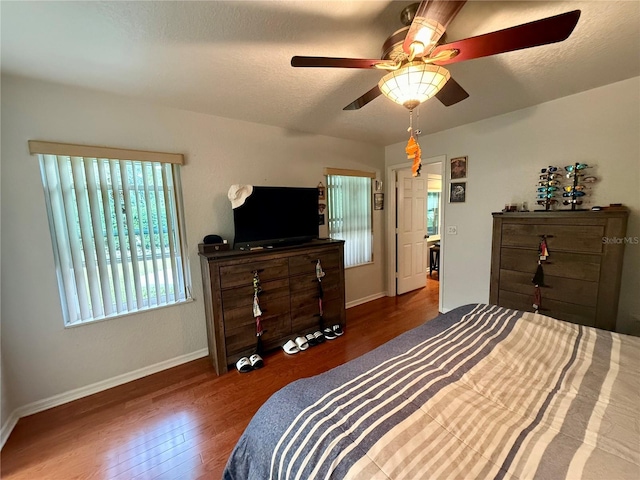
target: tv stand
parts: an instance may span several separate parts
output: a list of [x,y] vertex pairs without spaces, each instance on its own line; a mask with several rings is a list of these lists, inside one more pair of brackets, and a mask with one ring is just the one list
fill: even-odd
[[228,367],[242,357],[254,353],[256,344],[255,319],[252,312],[253,298],[253,275],[256,270],[260,277],[262,292],[259,297],[263,324],[262,342],[265,350],[280,348],[289,338],[317,330],[319,325],[318,306],[318,290],[315,269],[318,258],[326,275],[323,279],[324,307],[324,322],[327,327],[340,322],[344,327],[346,320],[343,248],[344,240],[312,240],[301,244],[254,250],[232,250],[200,253],[209,355],[212,364],[219,375],[228,371]]

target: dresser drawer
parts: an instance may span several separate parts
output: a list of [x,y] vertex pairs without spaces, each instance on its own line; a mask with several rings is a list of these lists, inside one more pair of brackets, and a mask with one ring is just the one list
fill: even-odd
[[542,224],[529,224],[509,223],[502,226],[502,246],[508,246],[538,249],[542,236],[546,236],[546,240],[549,251],[552,255],[556,252],[590,253],[599,254],[603,251],[603,243],[602,239],[605,235],[605,225],[564,225]]
[[254,262],[237,263],[220,266],[220,284],[222,289],[235,287],[245,285],[253,285],[254,272],[258,272],[261,283],[269,280],[287,277],[289,275],[287,258],[276,259]]
[[[229,288],[222,291],[222,307],[225,312],[228,310],[244,306],[252,306],[255,291],[253,285],[239,286],[241,287]],[[265,282],[261,282],[262,291],[259,295],[259,300],[261,304],[265,304],[276,298],[289,296],[289,278],[282,279]]]
[[320,250],[317,252],[293,256],[289,258],[289,274],[292,275],[304,274],[306,273],[315,275],[315,270],[318,258],[319,259],[323,270],[338,269],[340,265],[340,253],[334,249],[329,250]]
[[[540,314],[546,315],[557,319],[588,326],[595,326],[596,322],[596,308],[587,306],[553,300],[543,296],[542,303],[542,307],[539,311]],[[528,295],[500,290],[499,293],[498,305],[505,307],[524,311],[533,312],[533,293]]]
[[[543,270],[546,275],[582,280],[593,282],[598,282],[600,275],[601,257],[597,255],[565,253],[561,252],[550,252],[550,257],[543,264]],[[538,257],[538,251],[528,250],[516,248],[504,247],[501,250],[501,254],[499,266],[501,270],[509,270],[529,273],[533,276],[537,268]]]
[[[543,298],[543,302],[548,299],[594,307],[597,305],[598,287],[598,283],[548,275],[545,268],[544,285],[541,289],[541,294]],[[535,288],[532,282],[533,274],[501,269],[500,272],[500,290],[532,296]]]

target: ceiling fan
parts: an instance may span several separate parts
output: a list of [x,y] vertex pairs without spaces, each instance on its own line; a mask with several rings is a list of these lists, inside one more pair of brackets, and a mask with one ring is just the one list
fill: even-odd
[[580,9],[486,34],[443,44],[437,43],[442,39],[447,27],[467,1],[427,0],[406,7],[401,14],[401,19],[406,26],[392,34],[384,43],[381,59],[365,59],[299,56],[292,57],[291,62],[292,67],[313,67],[379,69],[389,71],[376,86],[348,105],[342,110],[358,110],[382,94],[410,110],[434,95],[447,107],[466,99],[470,95],[452,78],[444,65],[562,41],[568,38],[574,29],[580,16]]

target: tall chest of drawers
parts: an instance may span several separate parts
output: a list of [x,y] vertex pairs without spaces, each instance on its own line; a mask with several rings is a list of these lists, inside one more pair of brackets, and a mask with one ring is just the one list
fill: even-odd
[[346,325],[343,247],[344,241],[318,240],[303,245],[251,251],[220,251],[209,253],[200,253],[209,354],[212,363],[218,374],[226,373],[229,367],[242,357],[254,353],[256,345],[256,324],[253,314],[254,272],[258,273],[262,291],[259,296],[264,332],[261,339],[265,350],[277,348],[295,335],[317,330],[319,323],[318,284],[316,276],[316,264],[319,259],[325,275],[322,280],[324,322],[328,326],[338,323]]
[[563,320],[609,330],[616,330],[616,324],[628,209],[597,211],[573,211],[514,213],[494,213],[491,271],[490,303],[506,307],[527,311],[533,311],[534,286],[532,280],[538,265],[540,242],[544,236],[549,252],[548,259],[541,262],[544,274],[544,284],[540,290],[542,298],[540,313]]

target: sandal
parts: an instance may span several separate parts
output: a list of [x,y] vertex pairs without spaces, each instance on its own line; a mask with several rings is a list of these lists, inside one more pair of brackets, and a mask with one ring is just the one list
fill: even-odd
[[338,336],[340,336],[344,334],[344,332],[339,324],[337,324],[332,327],[334,333]]
[[333,329],[328,327],[324,329],[323,333],[325,338],[329,340],[332,340],[337,338],[337,336]]
[[297,353],[301,350],[299,348],[293,340],[289,340],[283,345],[283,349],[287,354],[292,355]]
[[253,369],[249,360],[247,357],[242,357],[236,362],[236,366],[237,370],[241,373],[245,373],[249,372]]
[[317,331],[313,334],[316,339],[317,343],[320,344],[324,342],[325,342],[325,338],[322,332],[321,331]]
[[296,346],[297,345],[301,352],[309,348],[309,344],[306,339],[305,337],[300,336],[295,339]]
[[250,364],[253,370],[254,369],[258,369],[263,367],[264,366],[264,362],[260,355],[257,354],[253,354],[249,359]]
[[310,347],[311,346],[315,346],[319,343],[313,333],[309,333],[305,335],[305,337]]

